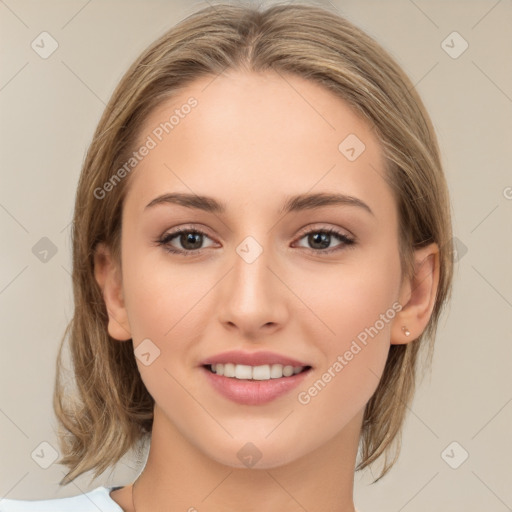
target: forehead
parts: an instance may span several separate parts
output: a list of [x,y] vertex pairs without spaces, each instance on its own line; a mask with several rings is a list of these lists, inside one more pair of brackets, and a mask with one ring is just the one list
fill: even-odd
[[283,75],[272,72],[256,73],[230,71],[225,74],[201,77],[155,108],[141,127],[137,149],[150,139],[152,148],[137,166],[131,178],[127,201],[138,203],[138,210],[159,194],[172,191],[202,194],[230,199],[260,202],[265,198],[303,193],[313,189],[323,191],[337,188],[346,193],[377,199],[392,200],[384,179],[384,161],[380,146],[370,123],[357,114],[346,102],[320,85],[295,75]]

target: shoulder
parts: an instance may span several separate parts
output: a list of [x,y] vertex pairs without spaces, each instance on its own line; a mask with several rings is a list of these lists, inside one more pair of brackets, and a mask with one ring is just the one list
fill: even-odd
[[103,512],[123,512],[122,508],[110,497],[110,491],[116,487],[106,487],[100,486],[89,492],[70,497],[42,500],[36,500],[0,499],[0,512],[98,512],[99,509]]

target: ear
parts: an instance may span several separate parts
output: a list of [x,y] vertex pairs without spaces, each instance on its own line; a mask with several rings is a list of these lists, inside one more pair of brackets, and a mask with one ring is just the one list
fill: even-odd
[[[405,280],[401,288],[399,300],[402,308],[394,318],[391,333],[391,344],[405,344],[418,338],[424,331],[429,321],[435,302],[439,281],[439,247],[435,242],[415,251],[415,272],[411,279]],[[410,334],[406,335],[407,330]]]
[[101,288],[109,318],[108,325],[108,332],[111,337],[120,341],[125,341],[131,339],[131,331],[125,306],[122,285],[121,272],[113,258],[110,249],[103,243],[99,243],[95,251],[94,258],[94,270],[95,278]]

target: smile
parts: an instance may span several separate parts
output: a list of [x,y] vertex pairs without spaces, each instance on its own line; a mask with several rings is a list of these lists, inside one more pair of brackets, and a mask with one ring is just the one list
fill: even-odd
[[269,364],[254,366],[230,363],[205,365],[212,373],[229,378],[234,378],[242,380],[256,380],[261,381],[286,377],[290,377],[301,372],[310,367],[308,366],[299,366],[295,367],[290,365],[275,364],[269,365]]
[[[207,365],[199,367],[214,390],[225,398],[242,405],[262,405],[270,402],[289,393],[301,383],[312,370],[311,366],[298,367],[278,365],[262,365],[253,367],[246,365],[237,365],[230,363]],[[225,373],[233,376],[226,376]],[[216,373],[218,368],[220,372]]]

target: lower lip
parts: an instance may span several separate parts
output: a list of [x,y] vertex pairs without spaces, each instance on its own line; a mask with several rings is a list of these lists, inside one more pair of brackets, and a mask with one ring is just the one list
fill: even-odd
[[216,374],[204,367],[200,367],[214,388],[225,397],[237,403],[245,405],[258,405],[270,402],[275,399],[288,393],[299,385],[310,372],[312,368],[289,377],[285,377],[261,381],[255,380],[248,380],[224,377]]

